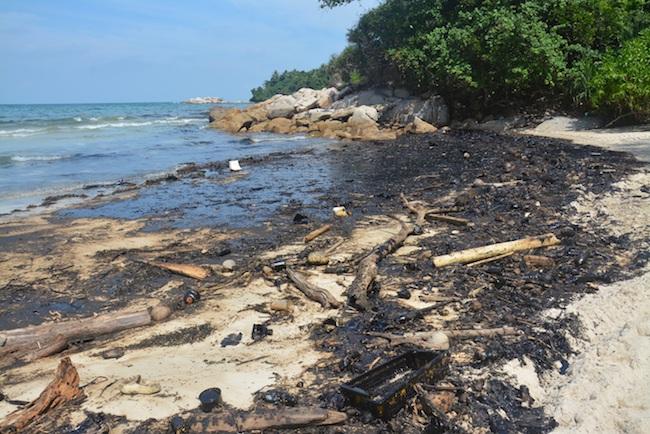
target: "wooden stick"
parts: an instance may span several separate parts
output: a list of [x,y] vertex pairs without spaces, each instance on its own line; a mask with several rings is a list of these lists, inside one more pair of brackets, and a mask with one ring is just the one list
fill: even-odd
[[501,255],[495,256],[467,264],[468,267],[473,267],[481,265],[502,259],[513,255],[514,253],[515,252],[511,252]]
[[49,344],[38,350],[24,356],[23,360],[27,362],[31,362],[35,360],[57,354],[64,350],[68,347],[68,340],[65,336],[61,335],[57,335],[57,337]]
[[474,248],[460,251],[445,255],[434,257],[433,262],[436,267],[440,267],[460,263],[464,264],[478,261],[484,259],[502,255],[513,252],[557,245],[560,241],[554,234],[551,233],[535,237],[530,237],[513,241]]
[[171,263],[153,262],[148,262],[148,264],[170,271],[174,273],[182,275],[193,278],[199,280],[203,280],[209,276],[209,271],[202,267],[194,265],[188,264]]
[[54,379],[43,391],[36,400],[32,401],[27,407],[16,411],[8,415],[0,424],[0,431],[4,432],[11,427],[19,432],[37,418],[48,411],[76,398],[83,396],[83,392],[79,385],[79,375],[68,357],[62,359],[56,371]]
[[519,331],[512,327],[501,327],[503,328],[480,329],[452,330],[442,330],[449,338],[464,339],[472,338],[477,337],[491,337],[499,335],[515,335],[519,333]]
[[54,340],[60,335],[64,337],[69,341],[74,339],[93,338],[97,336],[148,325],[152,323],[152,319],[148,310],[135,312],[128,312],[120,311],[88,318],[55,323],[47,323],[40,325],[5,331],[0,331],[0,334],[7,338],[4,350],[8,350],[17,347],[26,347],[43,345]]
[[296,408],[289,408],[266,410],[258,410],[238,416],[234,413],[228,412],[223,413],[194,415],[189,418],[185,425],[191,433],[232,433],[271,430],[340,424],[347,420],[347,414],[315,407],[298,407]]
[[307,234],[304,238],[304,242],[307,243],[322,235],[326,233],[332,229],[332,225],[331,224],[327,224]]
[[312,284],[292,270],[289,266],[286,271],[289,278],[298,289],[310,299],[320,303],[325,308],[339,308],[341,304],[330,292],[325,289]]
[[378,263],[401,246],[406,239],[414,230],[416,225],[420,226],[424,224],[427,210],[419,204],[408,201],[404,194],[400,194],[400,198],[407,209],[416,215],[415,225],[410,223],[405,223],[395,217],[394,218],[400,222],[401,228],[399,232],[390,238],[384,243],[377,247],[368,255],[360,261],[355,278],[348,290],[348,303],[360,310],[367,310],[371,307],[368,298],[367,292],[377,275]]
[[471,224],[471,221],[463,218],[455,217],[433,213],[427,213],[426,217],[435,220],[440,221],[454,225],[459,226],[467,226]]

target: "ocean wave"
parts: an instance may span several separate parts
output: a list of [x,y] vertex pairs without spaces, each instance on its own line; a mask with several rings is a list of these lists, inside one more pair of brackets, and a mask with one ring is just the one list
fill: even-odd
[[111,128],[140,127],[154,125],[184,125],[196,123],[205,121],[203,119],[193,118],[181,118],[174,117],[152,121],[136,122],[112,122],[96,124],[76,126],[77,129],[87,129],[92,130],[96,129]]
[[285,141],[297,141],[306,140],[310,137],[299,135],[295,136],[286,136],[278,137],[274,136],[254,137],[250,137],[244,140],[254,143],[272,142]]
[[34,135],[46,130],[42,128],[33,129],[31,128],[17,128],[19,129],[4,130],[0,130],[0,137],[26,137]]
[[14,155],[16,156],[11,156],[11,160],[17,162],[41,161],[52,161],[64,159],[69,157],[57,155],[40,155],[30,156]]

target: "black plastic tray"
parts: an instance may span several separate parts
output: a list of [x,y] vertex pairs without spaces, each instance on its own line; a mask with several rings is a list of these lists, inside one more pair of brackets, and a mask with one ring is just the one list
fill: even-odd
[[351,381],[341,386],[341,392],[352,406],[372,412],[374,416],[384,419],[389,419],[393,416],[404,406],[406,401],[416,395],[412,385],[423,382],[429,384],[439,380],[446,374],[449,356],[447,351],[409,351],[355,378]]

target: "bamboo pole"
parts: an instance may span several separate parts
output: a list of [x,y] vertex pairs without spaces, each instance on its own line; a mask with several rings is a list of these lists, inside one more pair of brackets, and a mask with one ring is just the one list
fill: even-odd
[[541,236],[532,237],[501,243],[464,250],[445,255],[434,257],[433,260],[434,265],[439,268],[445,266],[459,263],[463,264],[470,263],[497,256],[499,256],[514,252],[544,247],[552,246],[560,244],[560,241],[552,232]]
[[332,225],[331,224],[327,224],[307,234],[304,238],[304,242],[306,243],[310,242],[320,236],[324,234],[332,229]]

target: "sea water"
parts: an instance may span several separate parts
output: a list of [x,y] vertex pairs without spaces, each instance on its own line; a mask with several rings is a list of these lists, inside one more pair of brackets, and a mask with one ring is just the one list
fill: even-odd
[[170,172],[183,163],[215,161],[241,158],[305,145],[308,141],[302,136],[277,136],[266,134],[245,137],[230,135],[207,127],[209,106],[178,103],[115,103],[101,104],[0,105],[0,214],[23,209],[38,204],[46,197],[87,192],[86,186],[121,182],[138,182]]

